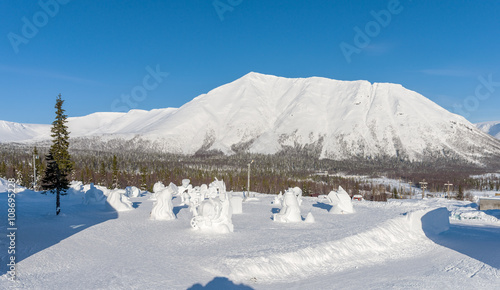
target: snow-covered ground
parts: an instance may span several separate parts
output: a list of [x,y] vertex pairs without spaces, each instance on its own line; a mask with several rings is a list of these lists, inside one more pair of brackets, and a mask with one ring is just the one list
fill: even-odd
[[[16,198],[17,220],[16,252],[18,281],[9,282],[6,267],[8,257],[7,220],[7,193],[0,193],[0,211],[4,212],[0,229],[1,289],[12,287],[38,289],[192,289],[364,289],[410,288],[431,289],[497,289],[500,284],[500,211],[478,211],[473,203],[441,199],[411,200],[392,200],[386,203],[354,202],[355,214],[333,214],[328,211],[331,207],[324,198],[304,197],[300,208],[303,219],[310,211],[315,219],[314,223],[279,223],[272,220],[272,214],[278,212],[279,206],[272,204],[274,196],[261,194],[243,203],[243,214],[233,215],[234,232],[225,234],[207,233],[196,231],[190,227],[191,214],[186,206],[180,206],[180,199],[176,196],[173,201],[176,220],[156,221],[149,218],[153,203],[151,194],[130,198],[134,209],[118,213],[108,204],[83,204],[87,186],[74,186],[78,188],[62,198],[62,214],[55,217],[55,197],[26,190],[18,193]],[[7,190],[6,181],[1,181],[0,192]],[[448,226],[450,221],[449,230],[436,234]]]

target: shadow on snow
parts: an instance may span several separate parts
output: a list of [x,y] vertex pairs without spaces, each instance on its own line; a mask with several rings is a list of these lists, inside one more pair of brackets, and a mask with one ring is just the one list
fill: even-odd
[[437,244],[448,248],[491,266],[500,270],[500,251],[498,251],[498,247],[500,239],[500,227],[483,225],[473,225],[451,224],[449,230],[437,235],[428,232],[427,230],[429,227],[425,224],[429,221],[424,216],[422,219],[422,227],[427,237]]
[[187,289],[190,290],[209,290],[214,289],[212,290],[218,289],[216,290],[223,289],[227,289],[248,290],[252,290],[253,288],[249,286],[242,284],[236,284],[227,278],[225,277],[216,277],[211,281],[204,286],[200,284],[195,284],[189,288]]
[[[109,220],[118,218],[118,214],[108,203],[99,205],[82,205],[83,197],[70,194],[61,197],[61,212],[59,216],[55,216],[55,195],[49,194],[41,197],[39,192],[20,192],[16,196],[16,205],[15,258],[16,263],[17,263],[43,250],[50,247],[71,236],[81,231],[93,226]],[[11,239],[7,237],[7,219],[5,214],[5,221],[0,224],[0,229],[2,233],[0,237],[1,252],[0,255],[1,260],[0,275],[7,273],[7,262],[11,255],[7,251]],[[0,210],[7,214],[7,194],[0,194]]]

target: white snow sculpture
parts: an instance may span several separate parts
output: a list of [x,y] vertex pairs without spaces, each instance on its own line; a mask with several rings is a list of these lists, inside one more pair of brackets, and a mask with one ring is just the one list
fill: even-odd
[[336,214],[341,214],[354,213],[354,211],[351,199],[347,192],[340,186],[339,187],[338,192],[332,191],[328,194],[328,198],[332,205],[332,207],[329,212]]
[[128,197],[138,197],[142,194],[141,193],[140,189],[134,186],[127,186],[125,189],[125,195]]
[[163,190],[164,188],[165,190],[165,186],[162,182],[158,181],[160,182],[156,182],[153,187],[153,192],[156,193],[157,193]]
[[169,187],[170,187],[172,191],[172,195],[178,195],[178,189],[177,185],[173,184],[175,183],[170,182]]
[[231,191],[228,195],[229,196],[232,210],[232,214],[242,214],[243,212],[242,207],[243,197],[241,196],[234,196]]
[[292,190],[294,193],[297,199],[299,206],[301,206],[302,202],[302,190],[298,187],[294,187]]
[[280,222],[301,222],[302,220],[300,212],[300,209],[297,198],[295,194],[292,190],[287,190],[284,195],[283,203],[282,201],[283,206],[279,213],[273,215],[273,220]]
[[123,211],[127,211],[133,209],[132,202],[123,194],[122,193],[123,191],[119,189],[115,189],[110,192],[107,198],[107,202],[118,212]]
[[172,188],[169,186],[158,192],[157,193],[157,200],[154,202],[150,217],[153,220],[172,220],[176,218],[173,212],[172,194],[173,192]]
[[231,217],[232,217],[232,211],[229,194],[227,192],[223,192],[215,199],[210,198],[200,203],[193,211],[193,217],[191,221],[191,226],[195,229],[220,233],[224,233],[233,232],[234,228]]
[[283,199],[283,194],[281,190],[280,192],[274,199],[273,204],[278,205],[278,203],[281,207]]
[[199,192],[200,190],[200,194],[203,198],[208,198],[209,190],[207,185],[206,184],[202,184],[200,187]]
[[89,204],[105,204],[106,200],[106,196],[104,194],[102,190],[96,188],[93,183],[90,183],[90,188],[85,194],[84,200],[84,204],[88,205]]

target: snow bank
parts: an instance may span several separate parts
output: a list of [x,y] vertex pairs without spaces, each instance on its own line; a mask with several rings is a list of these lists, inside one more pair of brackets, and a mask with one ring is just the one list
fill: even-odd
[[233,267],[230,278],[237,281],[247,280],[254,277],[260,281],[271,282],[271,281],[309,278],[313,275],[330,272],[334,270],[340,271],[361,266],[373,265],[384,261],[403,257],[414,254],[412,251],[418,251],[427,243],[432,243],[425,235],[437,234],[449,228],[448,212],[446,208],[427,210],[418,210],[388,221],[375,228],[359,234],[309,247],[297,251],[247,259],[239,260],[226,259],[227,263]]
[[173,212],[172,194],[173,192],[171,187],[165,187],[160,191],[156,193],[156,201],[154,202],[152,210],[150,215],[150,219],[155,220],[172,220],[176,218]]
[[107,198],[107,202],[117,211],[119,212],[124,211],[128,211],[133,209],[132,202],[124,195],[125,191],[120,189],[116,189],[111,191],[110,191]]

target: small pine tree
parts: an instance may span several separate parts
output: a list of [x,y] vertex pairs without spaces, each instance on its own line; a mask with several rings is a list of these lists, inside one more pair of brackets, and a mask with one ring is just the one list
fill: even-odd
[[7,174],[7,167],[5,162],[3,160],[2,163],[0,165],[0,177],[5,179]]
[[147,190],[147,168],[144,166],[142,166],[140,170],[141,184],[140,188],[142,189],[140,190]]
[[464,199],[464,195],[461,183],[458,188],[458,193],[456,198],[459,200],[463,200]]
[[106,186],[106,175],[107,175],[106,171],[106,167],[104,161],[102,161],[100,165],[99,172],[99,174],[100,180],[98,184],[102,186]]
[[118,172],[119,174],[118,167],[117,159],[116,155],[113,155],[112,164],[112,185],[114,188],[118,188],[119,184],[118,183]]

